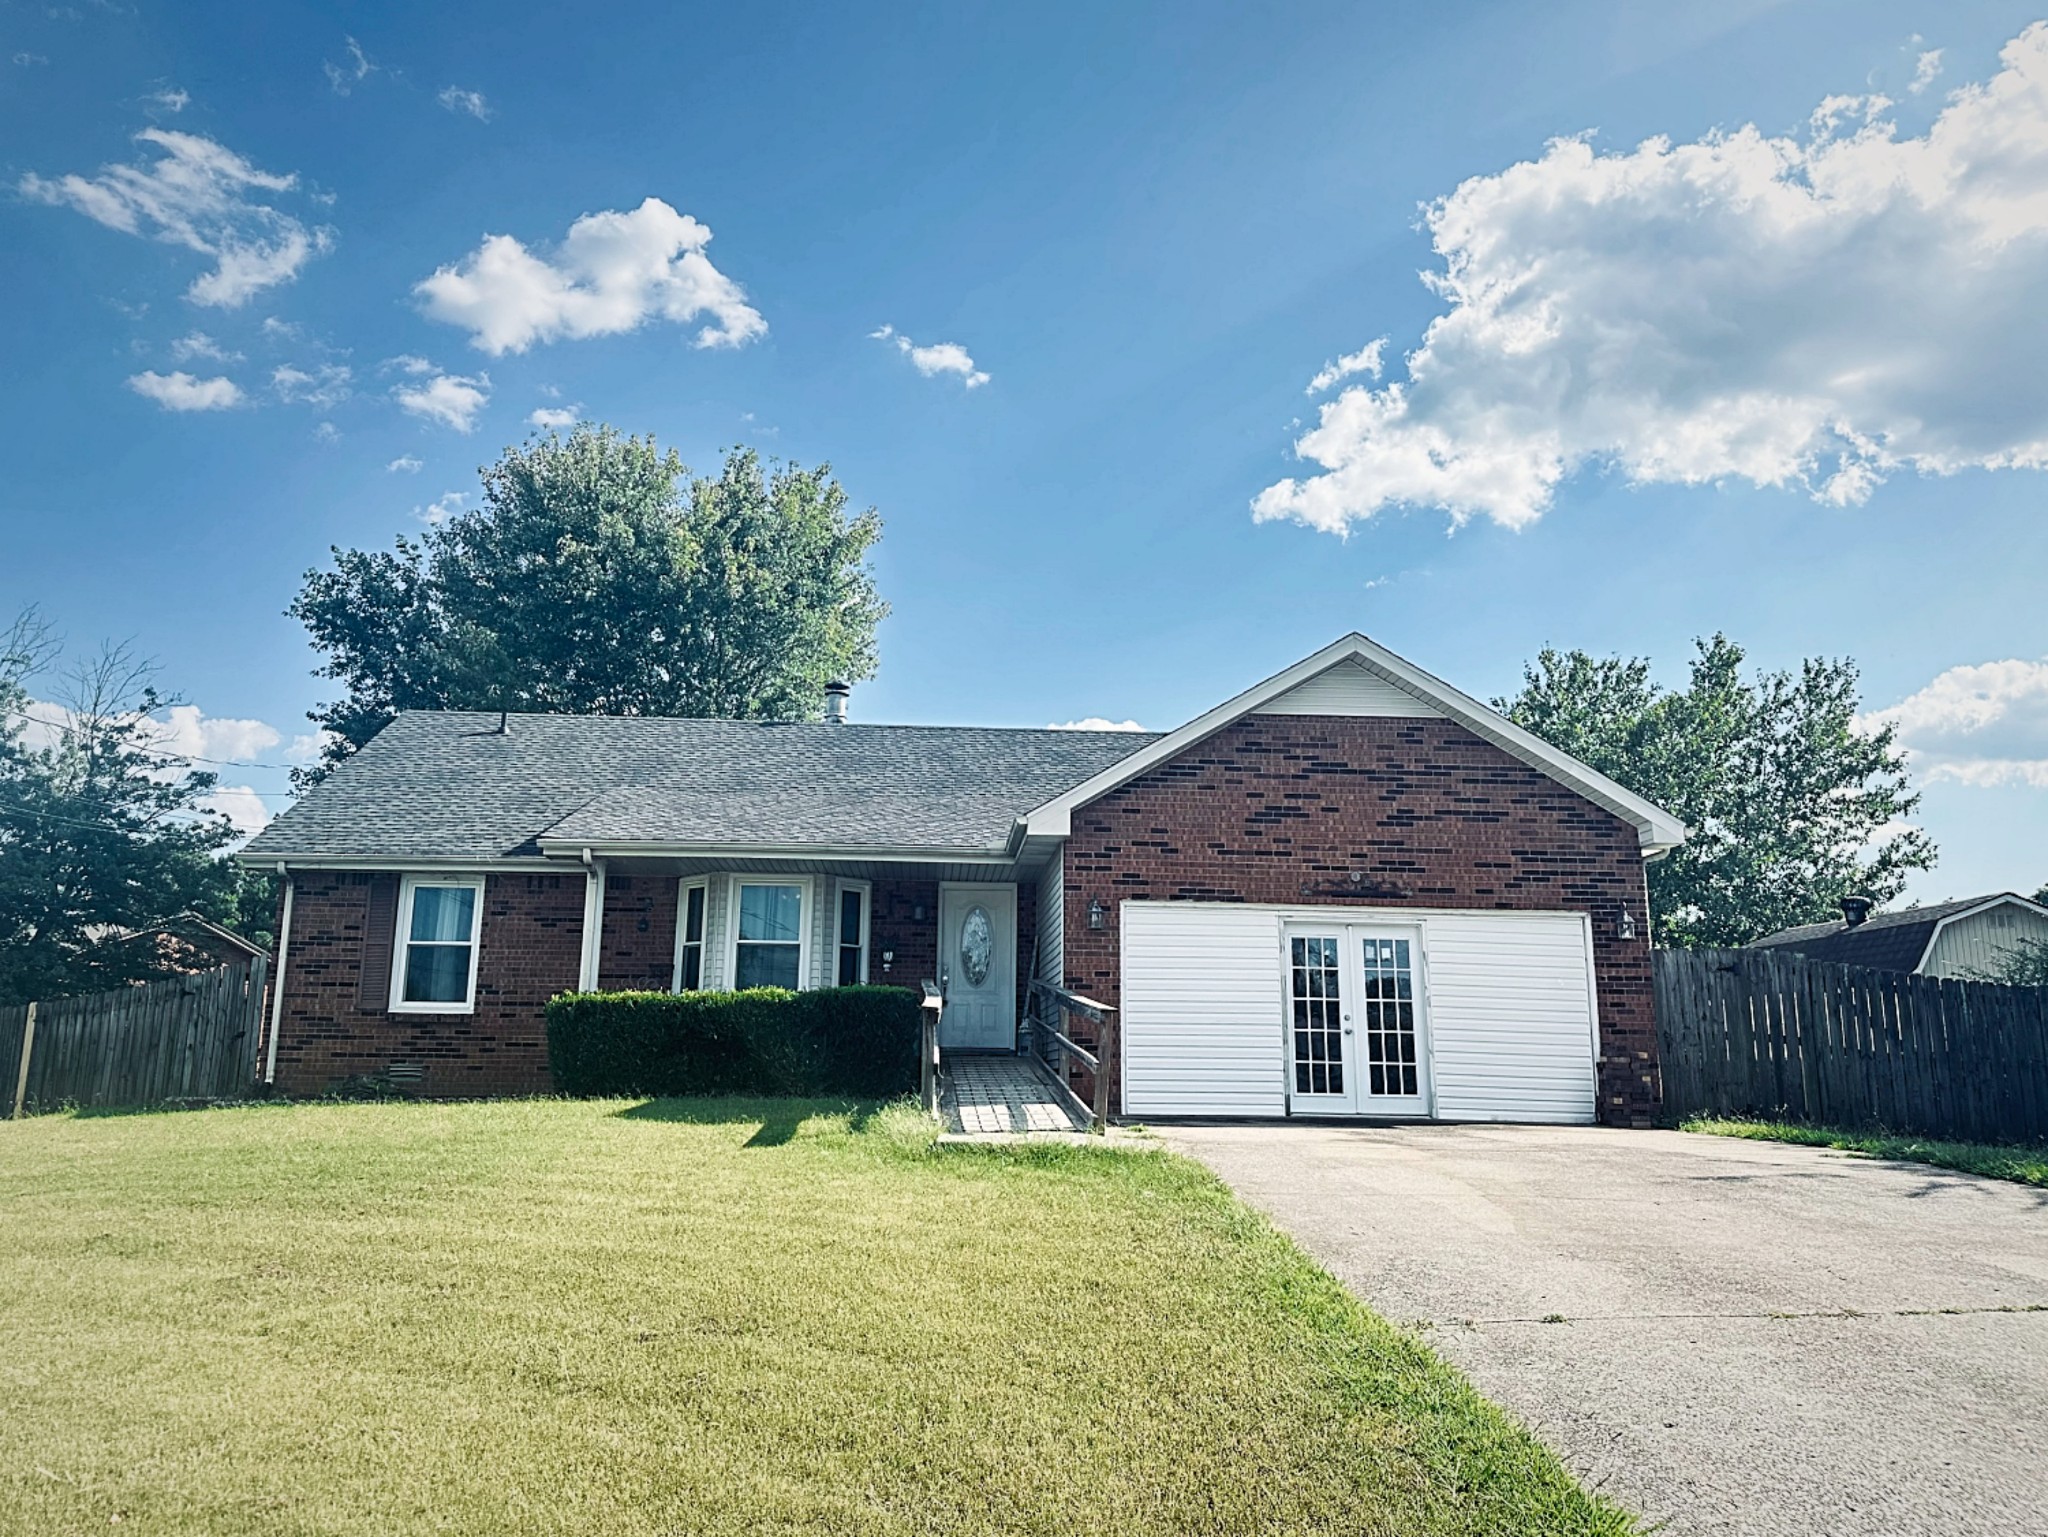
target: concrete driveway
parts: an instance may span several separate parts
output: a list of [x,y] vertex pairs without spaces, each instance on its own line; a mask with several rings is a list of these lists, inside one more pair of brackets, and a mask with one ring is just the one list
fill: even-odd
[[1822,1151],[1677,1133],[1574,1128],[1422,1127],[1364,1129],[1299,1124],[1159,1127],[1167,1142],[1205,1162],[1385,1316],[1412,1326],[1559,1451],[1580,1478],[1677,1534],[2048,1534],[2048,1193],[1918,1166],[1868,1161]]

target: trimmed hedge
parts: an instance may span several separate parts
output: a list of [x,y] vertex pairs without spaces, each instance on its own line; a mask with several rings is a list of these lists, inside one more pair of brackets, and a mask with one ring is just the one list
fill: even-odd
[[647,1095],[727,1095],[892,1097],[916,1089],[920,997],[899,987],[855,986],[800,992],[769,988],[738,992],[654,993],[568,993],[550,1000],[546,1010],[550,1062],[557,1090],[572,1096]]

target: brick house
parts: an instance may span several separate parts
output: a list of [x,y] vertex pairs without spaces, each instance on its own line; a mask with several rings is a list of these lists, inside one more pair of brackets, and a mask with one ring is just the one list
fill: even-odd
[[278,985],[262,1051],[265,1077],[284,1092],[314,1093],[345,1077],[399,1073],[442,1095],[536,1092],[549,1087],[542,1006],[563,990],[943,982],[942,1047],[952,1052],[1013,1050],[1034,977],[1113,1008],[1112,1101],[1129,1117],[1307,1115],[1647,1124],[1659,1099],[1643,867],[1685,837],[1672,817],[1361,635],[1351,635],[1168,734],[851,725],[838,687],[822,721],[798,723],[407,712],[253,841],[240,857],[285,875]]

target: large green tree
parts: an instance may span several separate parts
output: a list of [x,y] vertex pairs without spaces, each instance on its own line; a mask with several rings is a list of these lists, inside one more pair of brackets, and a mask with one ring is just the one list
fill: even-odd
[[239,836],[225,818],[203,808],[215,777],[162,750],[162,726],[151,717],[169,703],[151,684],[151,667],[121,648],[104,648],[54,681],[55,701],[33,699],[28,682],[54,662],[58,646],[32,612],[0,636],[0,1003],[57,997],[105,988],[158,973],[163,962],[155,946],[109,942],[116,936],[192,910],[259,938],[270,923],[268,883],[241,873],[220,855]]
[[1697,642],[1686,687],[1666,690],[1652,681],[1648,662],[1545,649],[1527,669],[1518,695],[1496,703],[1510,718],[1680,817],[1691,831],[1687,844],[1648,867],[1653,938],[1664,945],[1739,945],[1783,927],[1835,917],[1841,897],[1858,892],[1886,901],[1900,893],[1910,872],[1932,866],[1936,851],[1924,832],[1903,824],[1918,803],[1890,727],[1870,731],[1858,725],[1857,668],[1847,660],[1809,659],[1795,672],[1742,673],[1742,649],[1719,634]]
[[537,437],[484,470],[482,504],[384,552],[335,550],[331,569],[309,572],[292,609],[327,658],[319,673],[345,684],[345,697],[322,706],[310,717],[331,732],[328,762],[347,757],[402,709],[449,708],[777,719],[805,716],[817,708],[825,681],[873,676],[876,626],[885,613],[867,562],[882,527],[873,509],[855,515],[829,467],[765,466],[752,450],[733,450],[717,477],[693,478],[675,453],[602,426]]

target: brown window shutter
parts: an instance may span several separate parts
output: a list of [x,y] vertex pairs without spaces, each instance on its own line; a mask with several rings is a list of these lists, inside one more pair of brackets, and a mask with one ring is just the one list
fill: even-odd
[[385,1013],[389,1007],[399,888],[398,877],[390,875],[371,876],[366,909],[361,969],[359,975],[358,1008],[365,1011]]

